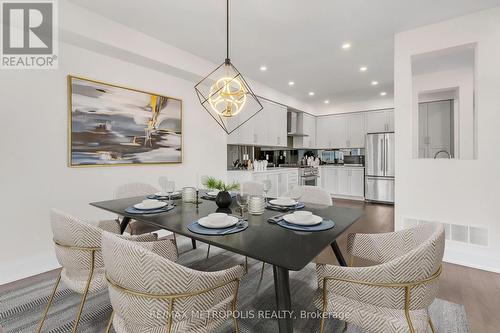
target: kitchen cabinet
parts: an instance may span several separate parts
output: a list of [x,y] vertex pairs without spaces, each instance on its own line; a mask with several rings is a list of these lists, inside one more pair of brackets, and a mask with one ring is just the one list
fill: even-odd
[[298,185],[298,169],[293,169],[283,168],[281,169],[272,169],[268,171],[260,171],[256,172],[252,171],[228,171],[227,179],[231,182],[241,183],[247,181],[253,181],[262,183],[265,179],[271,181],[271,187],[267,194],[270,197],[274,197],[274,198],[282,196]]
[[[263,146],[282,147],[286,147],[287,143],[287,124],[286,115],[287,111],[285,107],[274,103],[263,100],[261,100],[264,109],[259,112],[235,131],[229,135],[228,142],[230,144]],[[239,121],[237,116],[234,121]]]
[[364,200],[364,168],[358,167],[332,166],[322,166],[320,169],[320,186],[327,191],[334,197],[360,200]]
[[344,114],[318,117],[316,127],[317,127],[316,146],[319,148],[363,148],[365,139],[364,114],[362,113],[352,113],[350,114]]
[[389,132],[394,131],[394,109],[388,109],[384,110],[370,111],[365,113],[366,133]]
[[364,113],[353,113],[346,116],[347,136],[347,143],[346,148],[361,148],[365,147],[365,117]]
[[334,120],[332,116],[321,116],[316,118],[316,148],[323,148],[327,149],[332,147],[331,130],[332,124]]

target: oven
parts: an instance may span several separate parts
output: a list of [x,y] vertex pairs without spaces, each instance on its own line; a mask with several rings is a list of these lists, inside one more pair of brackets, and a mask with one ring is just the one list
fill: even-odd
[[314,167],[305,167],[299,169],[299,175],[300,185],[302,186],[306,185],[307,186],[318,186],[318,181],[319,175],[318,168]]

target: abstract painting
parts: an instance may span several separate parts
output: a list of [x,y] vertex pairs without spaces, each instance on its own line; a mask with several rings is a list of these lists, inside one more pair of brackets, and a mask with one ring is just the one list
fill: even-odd
[[182,100],[174,98],[68,75],[70,112],[69,121],[69,166],[98,166],[182,163]]

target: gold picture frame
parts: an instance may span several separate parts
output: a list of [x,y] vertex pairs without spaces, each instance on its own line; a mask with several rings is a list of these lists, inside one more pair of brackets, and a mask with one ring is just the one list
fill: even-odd
[[164,95],[72,75],[67,75],[68,89],[68,167],[131,166],[178,164],[183,163],[183,103],[181,99]]

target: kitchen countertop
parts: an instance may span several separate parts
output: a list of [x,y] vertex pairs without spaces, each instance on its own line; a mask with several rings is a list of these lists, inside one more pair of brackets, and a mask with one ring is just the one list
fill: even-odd
[[229,169],[226,171],[231,172],[250,172],[255,173],[274,172],[282,172],[298,170],[300,168],[294,167],[272,167],[274,168],[269,168],[266,170],[258,170],[260,171],[241,169]]
[[348,165],[336,164],[331,164],[329,165],[320,165],[320,167],[338,168],[364,168],[364,166],[360,165],[352,165],[346,164]]

